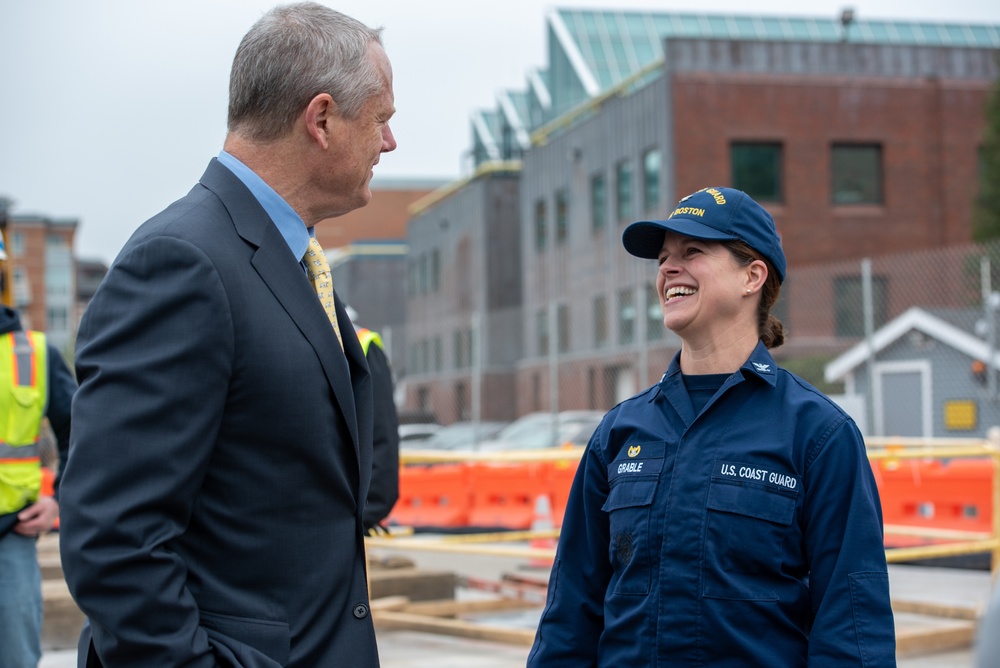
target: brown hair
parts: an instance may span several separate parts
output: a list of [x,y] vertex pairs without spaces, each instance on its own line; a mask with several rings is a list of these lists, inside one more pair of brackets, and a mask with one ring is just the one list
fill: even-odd
[[784,341],[784,331],[782,323],[770,312],[779,297],[781,281],[772,263],[744,242],[739,240],[722,242],[739,266],[747,266],[757,259],[764,262],[768,270],[768,276],[762,288],[757,312],[758,328],[759,337],[768,349],[778,348]]

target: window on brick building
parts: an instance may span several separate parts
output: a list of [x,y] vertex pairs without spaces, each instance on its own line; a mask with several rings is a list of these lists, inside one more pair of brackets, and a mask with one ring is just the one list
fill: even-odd
[[636,317],[635,296],[632,289],[626,289],[619,292],[619,297],[618,310],[619,314],[618,321],[618,336],[620,344],[629,344],[635,342],[636,322]]
[[607,199],[605,178],[603,173],[599,173],[592,176],[591,181],[590,201],[591,207],[591,221],[592,231],[595,235],[601,232],[604,228],[606,224],[607,210]]
[[468,355],[467,342],[465,330],[461,329],[453,331],[453,346],[454,368],[459,369],[469,368],[470,364],[470,356]]
[[652,341],[664,338],[665,332],[665,327],[663,321],[663,316],[655,283],[650,282],[646,284],[646,325],[647,329],[646,336],[647,340]]
[[430,266],[429,287],[430,291],[435,293],[439,290],[440,282],[440,270],[441,266],[440,259],[440,251],[436,248],[431,251],[430,260]]
[[[842,276],[834,278],[834,302],[835,334],[839,337],[861,338],[865,332],[864,315],[864,305],[862,281],[861,276]],[[886,277],[872,276],[873,328],[877,329],[887,322],[887,281]]]
[[545,250],[547,238],[546,205],[544,199],[539,199],[535,205],[535,217],[534,221],[535,231],[535,244],[536,250],[540,251]]
[[555,199],[555,230],[556,244],[560,245],[566,242],[569,228],[568,197],[565,189],[561,189],[556,192]]
[[570,349],[570,317],[569,306],[564,304],[559,304],[557,311],[557,329],[558,351],[561,353],[567,353]]
[[596,348],[600,348],[605,347],[608,343],[608,329],[607,306],[607,300],[605,296],[601,295],[594,298],[593,303],[593,320],[594,342]]
[[744,191],[757,201],[768,202],[783,202],[782,165],[783,144],[775,142],[733,142],[730,147],[730,155],[733,187]]
[[53,331],[62,331],[68,329],[68,313],[66,307],[49,307],[47,310],[47,318],[46,329]]
[[425,339],[420,341],[419,356],[419,364],[420,372],[425,373],[429,371],[429,341]]
[[428,256],[425,254],[421,254],[418,259],[418,294],[422,295],[427,294],[429,285],[429,277]]
[[617,218],[620,223],[632,222],[632,167],[630,161],[624,160],[617,164],[616,171],[616,210]]
[[659,214],[660,202],[660,187],[661,155],[659,149],[650,149],[643,154],[643,209],[645,214],[653,216]]
[[536,313],[536,335],[538,354],[540,356],[548,355],[549,351],[549,331],[548,314],[546,309],[539,309]]
[[882,150],[879,144],[834,144],[831,149],[831,200],[833,204],[881,204],[883,200],[882,173]]

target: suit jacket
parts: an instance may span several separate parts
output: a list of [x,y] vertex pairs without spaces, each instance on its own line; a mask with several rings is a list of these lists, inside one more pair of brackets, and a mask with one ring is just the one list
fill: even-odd
[[378,666],[365,577],[362,514],[371,472],[372,389],[366,360],[338,299],[344,354],[300,263],[257,201],[235,175],[214,159],[190,193],[141,226],[121,251],[86,312],[79,332],[76,360],[80,388],[74,402],[70,454],[62,482],[61,553],[69,589],[91,624],[81,638],[80,665],[166,666]]

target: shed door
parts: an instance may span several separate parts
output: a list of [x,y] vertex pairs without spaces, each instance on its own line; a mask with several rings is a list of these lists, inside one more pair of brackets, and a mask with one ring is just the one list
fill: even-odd
[[931,370],[929,361],[914,361],[910,362],[889,362],[876,365],[876,411],[876,434],[882,436],[923,437],[930,438],[933,434],[931,387]]

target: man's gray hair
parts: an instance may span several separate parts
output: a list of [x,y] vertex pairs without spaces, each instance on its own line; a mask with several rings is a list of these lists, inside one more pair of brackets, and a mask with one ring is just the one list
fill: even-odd
[[350,17],[313,2],[304,2],[276,7],[259,19],[243,38],[235,55],[231,72],[228,129],[258,141],[274,140],[286,134],[311,99],[322,93],[329,93],[344,117],[355,118],[366,100],[380,91],[385,84],[380,69],[368,54],[371,43],[381,44],[381,28],[373,29]]

